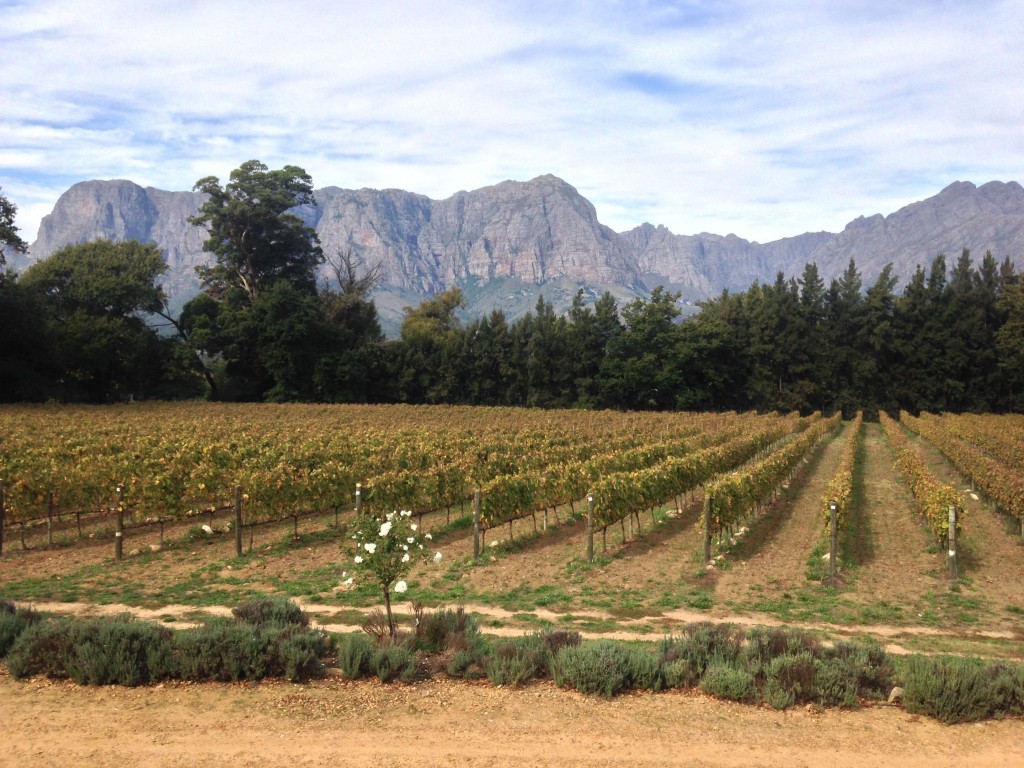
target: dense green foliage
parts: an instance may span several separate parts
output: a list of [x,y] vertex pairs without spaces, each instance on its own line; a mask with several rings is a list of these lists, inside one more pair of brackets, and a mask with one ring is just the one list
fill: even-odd
[[150,319],[164,311],[164,294],[155,281],[167,269],[160,252],[154,245],[130,241],[117,243],[101,240],[67,247],[28,268],[17,280],[10,274],[0,277],[0,319],[5,329],[0,348],[3,399],[13,401],[51,399],[92,402],[122,401],[133,398],[161,398],[200,395],[202,390],[192,369],[195,364],[187,350],[170,338],[159,334]]
[[0,193],[0,268],[6,264],[5,247],[17,252],[25,252],[28,246],[18,233],[18,229],[14,223],[18,207],[5,196]]
[[[293,603],[273,601],[263,604],[270,611],[256,609],[259,621],[215,619],[200,627],[176,632],[159,625],[123,617],[40,621],[37,617],[22,615],[23,623],[6,656],[10,673],[18,679],[42,674],[54,678],[69,678],[80,684],[133,686],[168,679],[200,681],[259,680],[268,677],[285,677],[293,681],[306,680],[323,672],[322,660],[333,648],[322,633],[305,628],[308,620]],[[272,614],[289,617],[289,623],[271,622]],[[251,619],[254,615],[251,606],[236,608]]]
[[652,648],[606,640],[582,642],[578,633],[554,630],[508,639],[482,637],[473,619],[460,610],[416,608],[417,623],[411,631],[394,638],[360,633],[330,637],[307,628],[308,618],[289,600],[259,600],[235,609],[236,619],[214,619],[202,626],[177,632],[156,624],[121,617],[47,620],[0,600],[0,635],[18,623],[11,635],[7,666],[15,679],[41,675],[92,685],[140,685],[162,680],[231,681],[283,677],[298,682],[324,673],[324,661],[336,656],[341,675],[352,680],[375,675],[381,682],[409,682],[442,672],[452,677],[478,678],[484,669],[492,684],[520,686],[543,678],[584,693],[610,697],[626,691],[698,687],[716,697],[784,709],[801,703],[852,709],[862,701],[884,699],[894,684],[902,685],[905,710],[928,715],[948,724],[1024,714],[1024,666],[1013,662],[909,656],[894,663],[878,643],[866,639],[825,645],[811,633],[777,627],[752,627],[745,632],[734,625],[704,623],[685,625],[680,635],[665,637]]
[[[1000,264],[989,253],[976,265],[966,249],[949,269],[944,255],[917,270],[901,291],[890,264],[866,288],[854,262],[827,286],[813,263],[798,278],[784,278],[704,302],[698,315],[682,321],[678,295],[663,289],[619,307],[609,293],[590,303],[582,289],[564,316],[541,296],[534,310],[512,322],[499,310],[464,323],[458,314],[465,300],[455,288],[407,309],[399,339],[384,340],[371,296],[377,274],[347,253],[325,259],[335,279],[317,285],[317,267],[325,262],[315,231],[300,217],[313,201],[312,181],[301,167],[271,170],[254,159],[235,169],[226,185],[209,176],[195,186],[209,196],[192,223],[205,227],[214,265],[199,270],[205,289],[173,319],[166,311],[156,280],[166,267],[153,245],[93,243],[71,246],[18,276],[0,275],[0,321],[8,332],[0,342],[0,400],[56,399],[101,402],[137,398],[209,396],[213,399],[263,401],[387,402],[646,410],[749,409],[853,414],[862,408],[871,419],[877,411],[1004,411],[1024,408],[1024,290],[1009,259]],[[0,246],[22,247],[15,230],[0,232]],[[160,336],[152,329],[157,316],[176,333]]]

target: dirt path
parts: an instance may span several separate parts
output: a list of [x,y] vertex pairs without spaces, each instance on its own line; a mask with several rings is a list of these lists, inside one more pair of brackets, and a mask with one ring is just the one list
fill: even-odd
[[5,726],[0,765],[21,768],[78,765],[102,768],[165,766],[255,766],[490,766],[657,766],[828,766],[846,768],[896,763],[907,768],[1001,768],[1024,765],[1024,722],[1018,719],[948,727],[885,706],[852,711],[795,709],[782,712],[716,701],[693,692],[627,695],[606,701],[538,683],[519,691],[441,680],[406,686],[331,679],[310,684],[171,684],[137,689],[83,687],[40,679],[19,683],[0,670],[0,720]]
[[740,599],[747,595],[751,584],[769,585],[782,592],[806,585],[807,558],[815,544],[823,537],[820,511],[821,499],[838,466],[843,447],[849,438],[850,430],[846,425],[842,435],[832,436],[819,445],[788,493],[759,520],[744,541],[737,556],[743,559],[742,566],[719,574],[715,594],[726,600]]
[[933,544],[915,511],[915,502],[906,483],[895,467],[895,458],[879,424],[864,423],[862,472],[859,487],[862,504],[859,513],[864,516],[862,533],[871,539],[856,546],[861,561],[856,571],[855,598],[872,603],[902,603],[919,601],[924,594],[945,587],[938,556],[928,551]]

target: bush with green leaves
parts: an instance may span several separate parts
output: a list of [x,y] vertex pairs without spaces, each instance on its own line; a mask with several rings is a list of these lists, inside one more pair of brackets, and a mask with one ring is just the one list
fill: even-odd
[[309,626],[309,618],[292,599],[277,597],[268,597],[251,600],[241,604],[232,610],[232,614],[240,621],[259,627],[270,625],[292,625],[305,628]]
[[338,635],[335,639],[338,666],[343,676],[351,680],[358,679],[369,674],[371,670],[371,660],[373,653],[373,645],[371,639],[364,632]]
[[496,685],[507,686],[519,686],[531,680],[548,676],[551,656],[549,645],[542,634],[534,634],[526,636],[497,641],[492,647],[486,663],[486,673],[489,680]]
[[784,709],[794,704],[806,703],[818,700],[818,689],[816,684],[817,668],[816,659],[810,651],[803,650],[795,653],[787,653],[772,658],[764,668],[766,673],[762,695],[763,700],[777,709]]
[[414,603],[415,630],[411,642],[411,649],[428,653],[440,653],[449,650],[468,650],[476,644],[479,633],[478,625],[474,617],[466,612],[462,605],[454,609],[441,607],[431,612],[418,603]]
[[680,657],[690,661],[701,675],[713,664],[732,664],[742,655],[744,637],[742,632],[732,624],[718,624],[707,622],[700,622],[684,626],[679,646]]
[[182,679],[197,681],[221,681],[260,680],[266,677],[285,677],[293,681],[306,680],[322,673],[322,658],[329,652],[325,636],[320,632],[307,630],[296,624],[284,625],[271,624],[261,627],[241,621],[218,619],[199,627],[179,632],[175,639],[175,645],[179,674]]
[[56,678],[68,677],[80,684],[106,685],[111,684],[133,686],[173,677],[175,670],[172,631],[154,624],[135,621],[128,617],[79,620],[66,619],[35,624],[22,633],[8,654],[8,668],[17,679],[41,674]]
[[267,676],[272,663],[271,656],[273,651],[268,636],[253,625],[227,619],[214,619],[201,626],[180,631],[175,643],[179,661],[179,673],[182,679],[194,681],[223,681],[260,680]]
[[4,658],[13,644],[24,630],[41,620],[40,614],[34,610],[15,607],[13,603],[6,601],[0,601],[0,658]]
[[374,651],[371,657],[371,669],[381,682],[388,682],[397,679],[403,682],[411,682],[416,678],[417,670],[417,660],[415,655],[407,646],[394,644],[385,644]]
[[903,701],[906,711],[930,716],[946,724],[972,722],[992,717],[1019,713],[1024,707],[1024,676],[1018,666],[1000,662],[990,662],[954,657],[931,658],[916,656],[907,659],[902,671],[904,692]]
[[559,686],[572,687],[581,692],[597,694],[609,697],[628,689],[635,688],[658,690],[663,686],[658,658],[643,649],[605,640],[561,648],[552,660],[552,676]]
[[752,627],[746,633],[743,654],[753,668],[764,669],[773,659],[786,655],[796,654],[805,651],[817,657],[820,650],[820,641],[814,636],[807,632],[779,627]]
[[831,648],[822,649],[822,658],[830,660],[842,660],[856,677],[857,695],[862,698],[885,699],[891,690],[895,672],[891,659],[882,646],[875,640],[863,638],[852,642],[838,642]]
[[859,673],[855,665],[851,664],[848,658],[835,657],[817,659],[815,680],[818,693],[818,702],[826,707],[855,708],[858,704],[858,681]]
[[480,679],[486,675],[486,656],[478,653],[473,650],[459,650],[454,652],[445,669],[445,673],[451,677],[471,680]]
[[743,666],[737,663],[715,662],[710,665],[701,677],[699,685],[702,691],[718,698],[745,703],[750,703],[756,700],[757,692],[754,676]]

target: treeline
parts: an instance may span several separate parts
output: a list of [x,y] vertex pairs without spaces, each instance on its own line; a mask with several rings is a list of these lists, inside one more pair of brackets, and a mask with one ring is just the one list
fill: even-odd
[[[157,281],[167,266],[154,245],[100,241],[71,246],[19,274],[0,274],[0,401],[112,402],[138,398],[209,398],[222,400],[437,403],[572,408],[824,411],[1004,411],[1024,409],[1024,287],[1008,258],[999,264],[989,253],[977,265],[966,249],[951,266],[941,254],[926,269],[920,266],[901,292],[890,264],[866,289],[854,262],[827,286],[812,263],[797,280],[784,278],[703,303],[699,315],[682,321],[677,295],[661,289],[619,308],[608,293],[591,305],[580,292],[567,313],[559,316],[542,296],[534,310],[511,322],[501,311],[460,323],[461,292],[452,289],[407,310],[398,340],[384,339],[371,297],[377,276],[350,253],[323,254],[314,231],[288,211],[312,201],[312,180],[293,165],[273,172],[254,160],[233,171],[225,186],[211,176],[195,185],[209,198],[191,222],[206,229],[214,266],[198,269],[205,290],[174,316]],[[0,246],[25,249],[11,226],[0,232]],[[330,280],[317,282],[318,268],[327,263]]]
[[814,264],[808,264],[799,280],[784,278],[703,303],[700,314],[680,323],[676,295],[657,289],[648,300],[637,300],[618,310],[608,294],[590,308],[578,297],[568,314],[558,317],[542,298],[535,311],[510,324],[499,311],[460,327],[444,311],[455,302],[450,295],[410,312],[389,356],[395,398],[403,401],[642,409],[730,409],[843,411],[852,415],[856,410],[1007,411],[1024,406],[1024,289],[1009,259],[999,263],[988,253],[977,266],[966,249],[949,269],[944,255],[935,258],[927,271],[920,266],[900,294],[890,264],[866,290],[853,260],[842,276],[826,286]]

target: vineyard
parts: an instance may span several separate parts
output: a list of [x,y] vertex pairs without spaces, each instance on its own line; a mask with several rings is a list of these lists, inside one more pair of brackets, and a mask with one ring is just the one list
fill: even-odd
[[[586,630],[668,631],[675,620],[748,614],[774,621],[857,625],[927,626],[960,633],[983,629],[1019,638],[1024,595],[1020,574],[1024,418],[922,414],[876,424],[796,414],[631,413],[419,406],[188,405],[150,404],[118,407],[13,407],[0,410],[0,475],[3,522],[0,598],[203,605],[272,591],[296,595],[338,617],[375,601],[373,589],[345,586],[345,531],[355,517],[408,509],[445,553],[444,567],[417,566],[410,583],[414,599],[437,603],[463,602],[493,611],[498,625],[562,624]],[[959,575],[947,570],[950,507],[955,507]],[[833,560],[839,580],[822,585],[821,557],[829,559],[832,506],[835,510]]]

